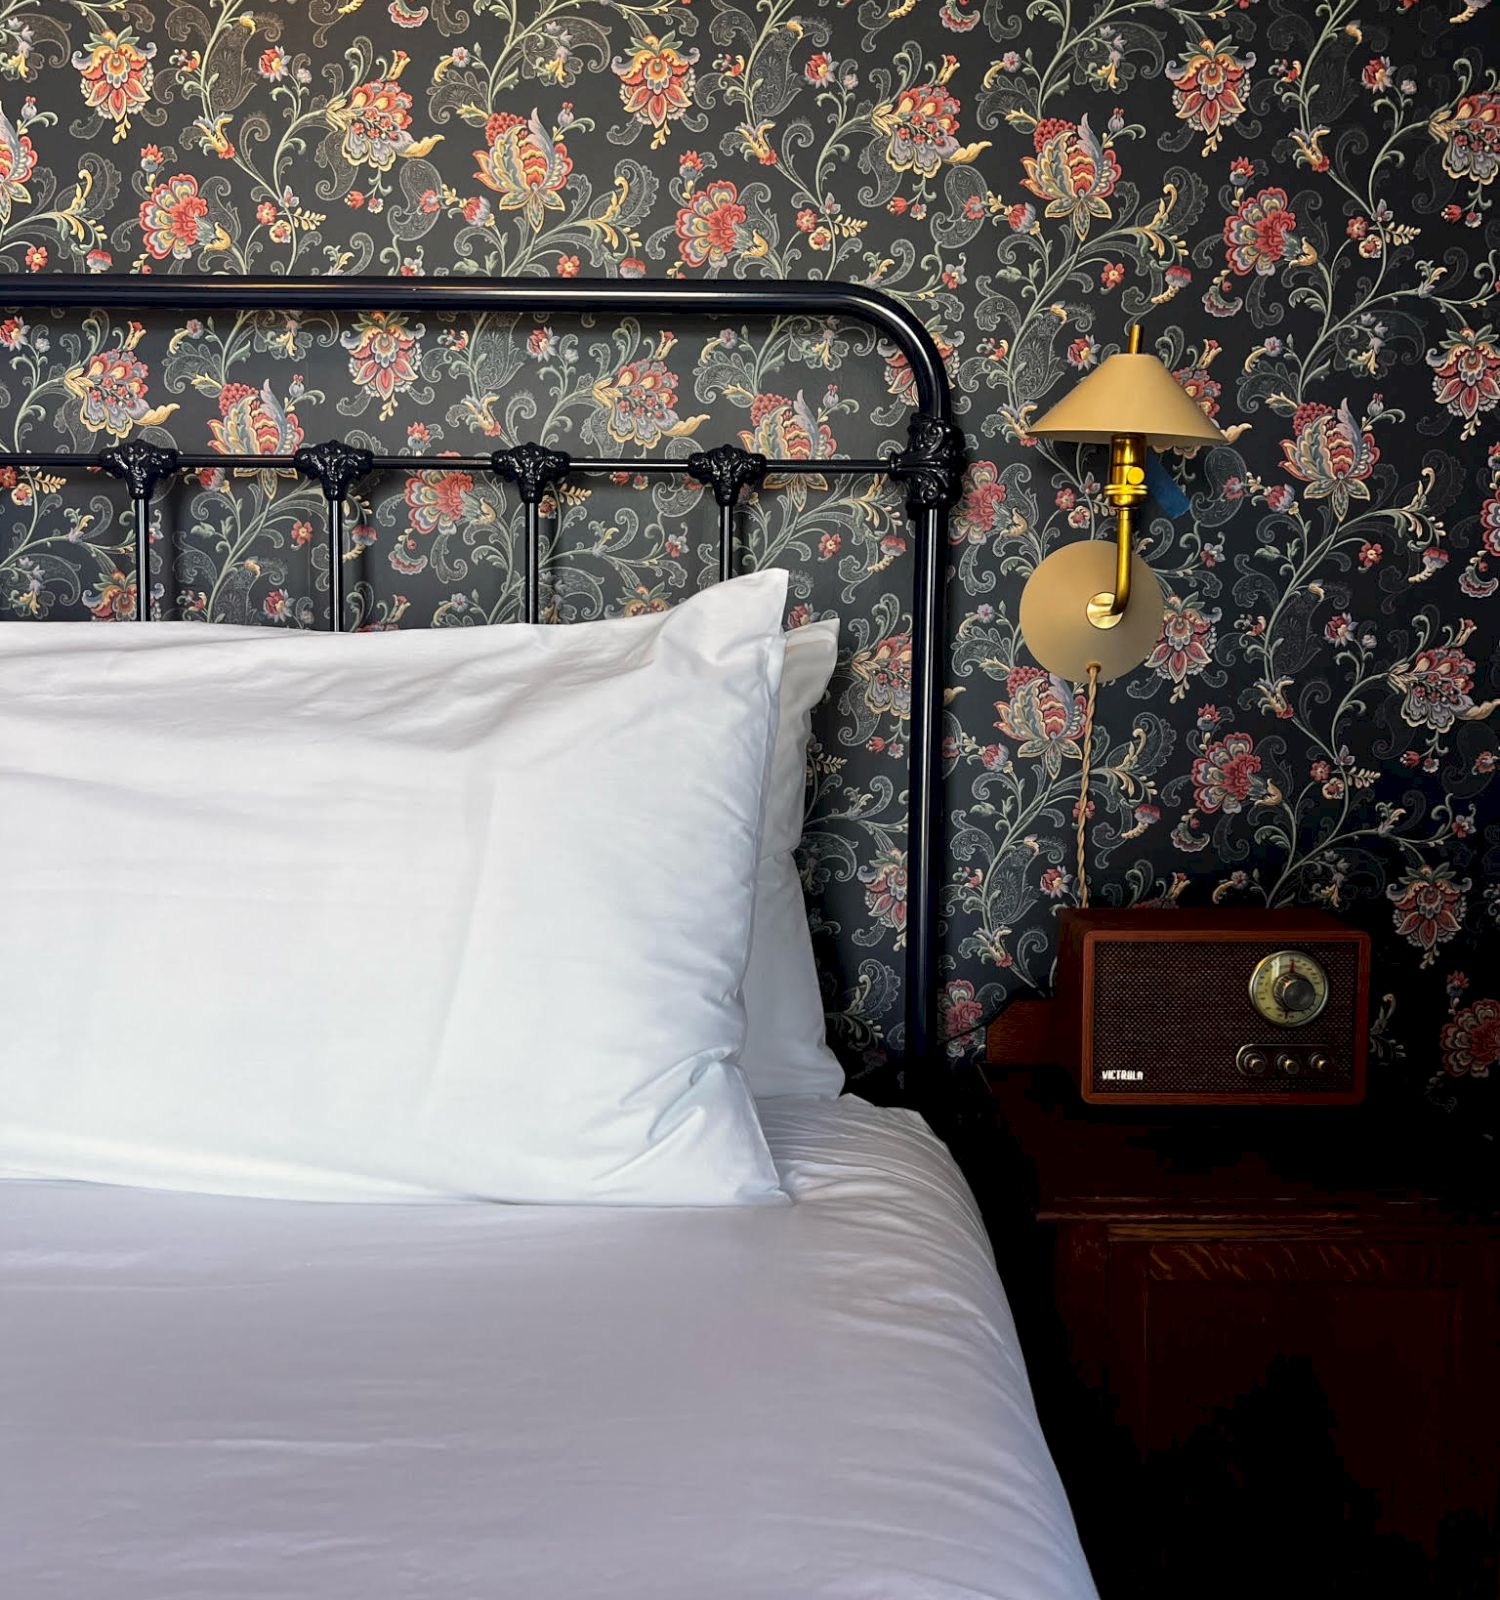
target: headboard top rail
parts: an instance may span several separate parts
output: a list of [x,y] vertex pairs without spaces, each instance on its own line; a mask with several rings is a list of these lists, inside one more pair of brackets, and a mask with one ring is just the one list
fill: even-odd
[[951,393],[940,351],[919,318],[897,299],[873,287],[834,281],[723,281],[576,279],[487,279],[423,276],[402,277],[360,276],[317,278],[211,275],[190,278],[125,275],[0,274],[0,304],[17,307],[72,305],[117,309],[361,311],[373,308],[416,312],[551,311],[616,314],[620,311],[718,315],[728,310],[751,316],[844,316],[886,333],[911,366],[919,410],[944,421],[951,419]]

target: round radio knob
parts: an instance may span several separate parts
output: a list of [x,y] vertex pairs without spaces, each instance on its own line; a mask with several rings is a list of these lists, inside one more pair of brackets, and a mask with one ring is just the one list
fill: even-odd
[[1333,1065],[1332,1057],[1322,1052],[1314,1052],[1308,1062],[1312,1070],[1320,1073],[1329,1070]]
[[1278,977],[1272,987],[1275,999],[1285,1012],[1294,1014],[1309,1010],[1317,1001],[1317,992],[1310,980],[1298,974],[1288,973]]
[[1300,1073],[1301,1065],[1299,1058],[1291,1053],[1283,1053],[1278,1056],[1276,1064],[1278,1071],[1287,1076],[1296,1076]]
[[1241,1055],[1238,1062],[1239,1069],[1245,1076],[1258,1077],[1263,1076],[1267,1070],[1269,1065],[1268,1058],[1263,1053],[1256,1051],[1250,1051]]

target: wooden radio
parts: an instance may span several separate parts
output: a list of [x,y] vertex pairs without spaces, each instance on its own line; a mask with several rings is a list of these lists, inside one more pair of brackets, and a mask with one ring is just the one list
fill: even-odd
[[1364,1096],[1368,1037],[1369,936],[1315,910],[1089,910],[1061,911],[1057,977],[1058,1008],[1066,1059],[1076,1068],[1083,1098],[1094,1103],[1176,1104],[1353,1104]]

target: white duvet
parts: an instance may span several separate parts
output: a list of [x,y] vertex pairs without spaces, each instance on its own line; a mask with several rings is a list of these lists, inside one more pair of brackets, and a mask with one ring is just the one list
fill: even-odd
[[60,1183],[0,1183],[0,1595],[15,1600],[853,1600],[1086,1600],[1095,1593],[1033,1409],[1013,1327],[971,1199],[947,1153],[916,1117],[848,1099],[765,1102],[762,1120],[795,1206],[684,1211],[459,1205],[337,1205],[243,1200]]

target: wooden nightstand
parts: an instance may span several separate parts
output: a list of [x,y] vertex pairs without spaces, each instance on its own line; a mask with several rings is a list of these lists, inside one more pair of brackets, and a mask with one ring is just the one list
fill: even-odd
[[1152,1118],[1084,1107],[1061,1073],[1039,1069],[995,1073],[1004,1151],[985,1200],[1044,1421],[1105,1600],[1120,1596],[1443,1596],[1495,1595],[1500,1418],[1500,1233],[1492,1201],[1468,1197],[1456,1168],[1422,1173],[1409,1128],[1394,1131],[1351,1109],[1184,1111]]

